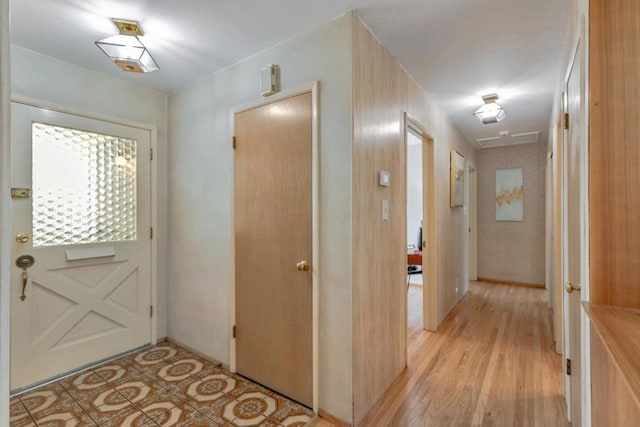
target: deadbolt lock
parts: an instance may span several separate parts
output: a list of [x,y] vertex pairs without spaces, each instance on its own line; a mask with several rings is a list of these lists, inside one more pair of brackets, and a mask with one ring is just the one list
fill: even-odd
[[29,235],[26,233],[21,233],[17,235],[16,236],[16,241],[19,243],[27,243],[29,240]]

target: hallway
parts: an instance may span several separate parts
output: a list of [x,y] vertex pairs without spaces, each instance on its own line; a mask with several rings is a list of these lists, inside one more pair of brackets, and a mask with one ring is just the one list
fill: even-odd
[[420,288],[411,286],[409,295],[408,367],[370,412],[361,425],[369,426],[476,426],[481,425],[504,426],[566,426],[566,412],[562,395],[561,357],[553,351],[551,312],[547,307],[545,290],[532,288],[472,282],[469,293],[452,311],[436,333],[422,331],[420,316],[412,316],[412,302],[422,298]]

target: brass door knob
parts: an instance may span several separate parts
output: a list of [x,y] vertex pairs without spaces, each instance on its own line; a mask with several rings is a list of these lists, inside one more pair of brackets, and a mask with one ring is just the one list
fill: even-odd
[[310,268],[309,262],[307,260],[303,260],[297,263],[297,270],[300,271],[308,271]]
[[577,284],[575,285],[573,284],[569,281],[566,286],[566,292],[570,294],[574,292],[574,291],[581,292],[581,285]]
[[29,240],[29,235],[25,233],[21,233],[17,235],[16,236],[16,241],[19,243],[27,243]]

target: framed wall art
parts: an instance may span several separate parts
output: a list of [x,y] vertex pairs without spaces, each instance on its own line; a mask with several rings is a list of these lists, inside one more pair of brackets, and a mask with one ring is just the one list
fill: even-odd
[[523,176],[523,168],[515,168],[513,169],[500,169],[496,170],[495,180],[496,184],[496,221],[523,221],[523,201],[524,197]]
[[455,151],[451,151],[450,162],[450,170],[451,174],[450,183],[450,206],[451,208],[464,206],[464,158],[461,154],[454,150]]

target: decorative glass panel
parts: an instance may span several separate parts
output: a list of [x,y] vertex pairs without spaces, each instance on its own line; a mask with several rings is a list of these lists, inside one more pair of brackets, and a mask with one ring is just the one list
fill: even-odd
[[136,140],[39,123],[32,124],[33,225],[33,246],[48,246],[136,240]]

